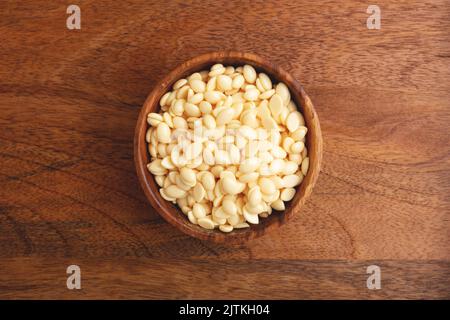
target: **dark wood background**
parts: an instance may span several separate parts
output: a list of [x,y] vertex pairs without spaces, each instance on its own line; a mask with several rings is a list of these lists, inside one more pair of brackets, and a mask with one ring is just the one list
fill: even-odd
[[[446,1],[316,1],[194,1],[78,1],[74,2],[81,7],[81,30],[66,29],[66,7],[75,1],[1,1],[0,6],[0,298],[291,298],[450,298],[450,196],[450,3]],[[287,225],[254,241],[233,246],[217,245],[189,238],[164,222],[147,202],[138,184],[133,161],[133,133],[140,108],[153,85],[176,65],[196,55],[224,48],[256,53],[284,67],[302,83],[317,108],[324,136],[324,161],[319,180],[304,209]],[[377,263],[382,269],[382,290],[371,291],[366,288],[366,266]],[[82,274],[82,291],[66,289],[66,266],[78,263]],[[381,30],[366,29],[367,5],[380,5],[382,18]]]

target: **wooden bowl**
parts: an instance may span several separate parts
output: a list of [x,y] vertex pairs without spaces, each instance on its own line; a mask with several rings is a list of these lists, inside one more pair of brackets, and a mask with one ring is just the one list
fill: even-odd
[[[306,200],[311,193],[319,174],[322,155],[322,138],[319,120],[312,103],[300,84],[288,73],[272,63],[260,57],[253,54],[229,51],[224,51],[200,55],[185,62],[177,67],[159,82],[147,98],[141,110],[135,131],[134,148],[135,165],[140,182],[145,194],[153,208],[168,222],[184,233],[203,240],[208,240],[219,243],[240,243],[260,236],[284,223],[296,213],[300,212]],[[286,203],[286,209],[282,212],[274,212],[267,218],[260,219],[260,223],[244,229],[236,229],[229,233],[223,233],[218,230],[206,230],[197,225],[192,224],[177,206],[163,199],[159,192],[159,188],[152,175],[147,169],[146,165],[151,161],[145,137],[148,126],[146,119],[149,112],[159,112],[159,101],[163,94],[170,89],[174,82],[191,74],[209,68],[216,63],[237,66],[247,64],[253,65],[258,72],[266,72],[275,83],[281,81],[289,87],[291,93],[291,97],[303,114],[308,130],[306,141],[310,162],[308,173],[301,184],[297,188],[296,196],[290,201]]]

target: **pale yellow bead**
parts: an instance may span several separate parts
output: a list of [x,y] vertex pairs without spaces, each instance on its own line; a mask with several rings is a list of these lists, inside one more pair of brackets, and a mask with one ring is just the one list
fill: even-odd
[[219,102],[224,96],[221,92],[217,91],[206,91],[204,95],[206,101],[212,104],[215,104]]
[[280,199],[277,199],[277,200],[271,203],[271,207],[276,210],[281,211],[285,210],[285,206],[284,202]]
[[304,176],[306,176],[307,173],[309,168],[309,157],[305,157],[307,158],[303,159],[301,166],[301,170]]
[[266,194],[270,194],[275,193],[276,189],[274,183],[270,179],[263,177],[261,178],[260,178],[258,183],[260,188],[262,192]]
[[220,75],[218,76],[217,77],[217,89],[221,91],[225,91],[233,89],[232,88],[232,79],[227,75]]
[[169,127],[166,123],[162,122],[158,124],[157,131],[157,137],[159,142],[164,143],[170,143],[171,139],[170,134],[171,136],[171,131]]
[[232,87],[236,89],[237,89],[241,88],[244,84],[245,83],[245,79],[244,76],[240,75],[237,75],[237,76],[233,78],[232,83]]
[[257,75],[255,69],[250,65],[244,65],[243,70],[243,75],[245,79],[248,83],[254,83],[256,80]]
[[205,82],[200,79],[192,79],[194,80],[190,80],[189,83],[192,90],[196,93],[201,93],[205,92],[206,88],[206,86]]
[[165,194],[170,197],[175,198],[181,198],[185,196],[186,196],[186,191],[183,190],[176,185],[171,185],[164,189]]
[[260,73],[259,76],[258,76],[262,85],[265,89],[265,90],[269,90],[272,89],[272,82],[268,75],[264,73]]
[[228,107],[227,106],[224,110],[220,111],[218,115],[217,114],[216,122],[218,126],[224,125],[228,123],[232,120],[234,115],[234,111],[232,108]]
[[280,199],[284,201],[289,201],[293,199],[295,195],[295,191],[296,192],[294,188],[286,188],[282,190],[280,195]]
[[214,230],[214,224],[212,220],[210,218],[206,217],[205,218],[197,219],[197,223],[203,228],[212,230],[213,228]]
[[290,174],[292,175],[287,175],[283,177],[284,187],[287,188],[291,188],[295,187],[300,184],[302,180],[302,176],[301,176],[294,174]]

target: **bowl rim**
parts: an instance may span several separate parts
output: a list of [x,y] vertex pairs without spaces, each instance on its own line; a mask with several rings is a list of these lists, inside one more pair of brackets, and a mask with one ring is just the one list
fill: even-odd
[[[134,134],[134,159],[137,175],[141,186],[147,199],[156,212],[166,221],[187,235],[203,240],[211,240],[217,243],[242,243],[248,240],[256,238],[280,226],[289,220],[304,204],[309,197],[318,178],[322,160],[323,144],[319,120],[313,104],[301,85],[296,79],[277,65],[253,53],[230,51],[211,52],[196,56],[179,64],[156,84],[150,92],[140,110]],[[160,110],[159,101],[161,97],[181,75],[185,76],[193,72],[201,71],[205,65],[212,65],[216,63],[227,63],[227,59],[236,62],[228,64],[240,65],[249,64],[266,73],[273,79],[284,82],[288,87],[292,96],[299,96],[302,101],[295,101],[297,106],[305,117],[306,125],[308,129],[307,141],[310,164],[308,172],[302,182],[297,188],[295,197],[283,212],[272,214],[257,225],[252,225],[248,228],[234,230],[230,233],[224,233],[216,229],[212,230],[204,229],[191,223],[179,208],[162,198],[153,177],[148,171],[145,159],[150,159],[145,135],[148,127],[147,120],[147,115],[156,103],[156,111]],[[305,115],[305,105],[307,105],[309,116]],[[174,208],[181,218],[173,215]],[[314,147],[314,156],[311,160],[311,151]],[[308,123],[307,118],[312,119],[312,123]],[[168,203],[173,209],[168,210]],[[310,144],[313,137],[314,145]],[[145,150],[145,156],[141,150]]]

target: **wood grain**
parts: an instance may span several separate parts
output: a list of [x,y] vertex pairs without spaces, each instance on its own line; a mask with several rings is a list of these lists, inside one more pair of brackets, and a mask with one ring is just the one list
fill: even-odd
[[[379,1],[383,22],[380,30],[366,30],[366,1],[292,1],[212,2],[80,1],[83,29],[70,31],[65,25],[67,3],[38,1],[0,2],[0,298],[129,298],[210,298],[219,297],[248,298],[448,298],[450,183],[450,146],[448,142],[450,117],[450,4],[446,1]],[[190,238],[163,221],[148,203],[139,186],[133,163],[133,135],[139,110],[152,87],[179,63],[200,54],[225,49],[252,52],[276,63],[300,81],[313,101],[320,119],[324,141],[324,156],[321,174],[311,197],[291,221],[272,233],[241,245],[215,245]],[[374,294],[359,285],[366,277],[364,266],[379,263],[387,283]],[[74,261],[80,263],[85,278],[81,292],[75,293],[65,288],[65,267]],[[219,268],[222,286],[198,280]]]
[[[225,299],[245,298],[250,299],[418,299],[430,298],[430,291],[434,298],[449,299],[450,271],[449,262],[404,260],[400,261],[385,260],[376,262],[381,269],[382,287],[378,290],[368,290],[366,284],[367,277],[366,268],[375,261],[364,261],[354,262],[338,260],[321,261],[313,260],[293,260],[255,259],[250,262],[243,260],[225,260],[216,258],[200,259],[163,259],[139,258],[88,260],[83,258],[50,260],[43,258],[11,258],[5,260],[0,267],[0,288],[3,298],[27,299],[38,297],[52,299]],[[81,269],[81,290],[67,290],[65,267],[75,262]],[[217,279],[216,286],[210,283]]]

